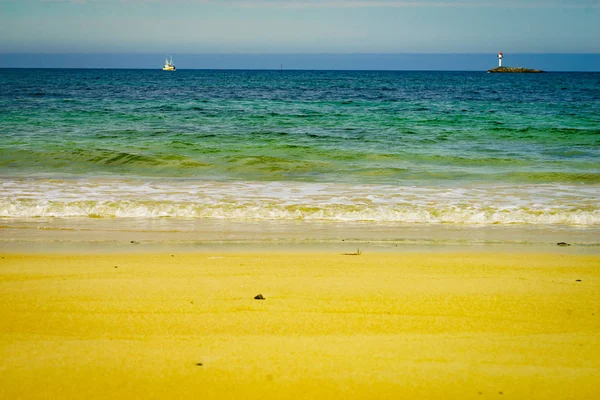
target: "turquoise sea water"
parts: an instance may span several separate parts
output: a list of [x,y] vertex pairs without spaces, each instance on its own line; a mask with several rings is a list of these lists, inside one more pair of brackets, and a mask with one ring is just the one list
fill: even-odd
[[365,230],[377,224],[483,226],[493,225],[564,226],[595,230],[600,226],[600,73],[492,74],[477,72],[216,71],[84,70],[6,70],[0,70],[0,217],[5,221],[89,220],[210,222],[215,221],[309,221],[362,223]]

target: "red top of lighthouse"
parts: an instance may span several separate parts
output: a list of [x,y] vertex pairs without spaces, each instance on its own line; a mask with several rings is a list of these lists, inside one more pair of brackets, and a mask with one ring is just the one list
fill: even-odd
[[503,55],[503,53],[501,52],[497,53],[500,55]]

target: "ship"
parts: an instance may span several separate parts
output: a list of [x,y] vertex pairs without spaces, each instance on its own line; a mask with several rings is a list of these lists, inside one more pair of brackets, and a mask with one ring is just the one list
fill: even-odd
[[171,56],[171,60],[167,59],[165,59],[165,63],[162,69],[165,71],[175,71],[176,69]]

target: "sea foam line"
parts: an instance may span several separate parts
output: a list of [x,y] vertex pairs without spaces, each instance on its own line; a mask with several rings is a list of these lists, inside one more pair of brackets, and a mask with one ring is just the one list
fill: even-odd
[[470,187],[428,187],[377,185],[348,185],[324,183],[258,182],[160,181],[132,181],[101,179],[71,180],[30,179],[0,181],[0,217],[13,218],[163,218],[246,220],[372,221],[379,222],[469,224],[558,224],[591,226],[600,224],[600,187],[592,186],[538,185],[512,186],[481,185]]
[[414,205],[410,206],[389,205],[375,206],[334,204],[326,205],[305,204],[291,205],[282,205],[258,202],[242,204],[217,204],[142,203],[128,200],[123,202],[92,201],[59,203],[55,202],[12,202],[0,201],[0,216],[7,218],[33,218],[48,217],[71,218],[161,218],[208,219],[239,220],[304,220],[327,221],[357,221],[419,223],[488,224],[535,224],[600,225],[600,210],[566,210],[561,208],[549,209],[520,209],[447,206],[442,204],[425,206]]

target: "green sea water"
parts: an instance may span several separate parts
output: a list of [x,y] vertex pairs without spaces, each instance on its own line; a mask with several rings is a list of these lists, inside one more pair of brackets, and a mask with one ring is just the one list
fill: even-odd
[[78,220],[90,219],[204,221],[314,221],[407,224],[569,226],[596,230],[600,225],[600,73],[494,74],[475,72],[224,71],[74,70],[0,70],[0,215],[5,222],[55,218]]

